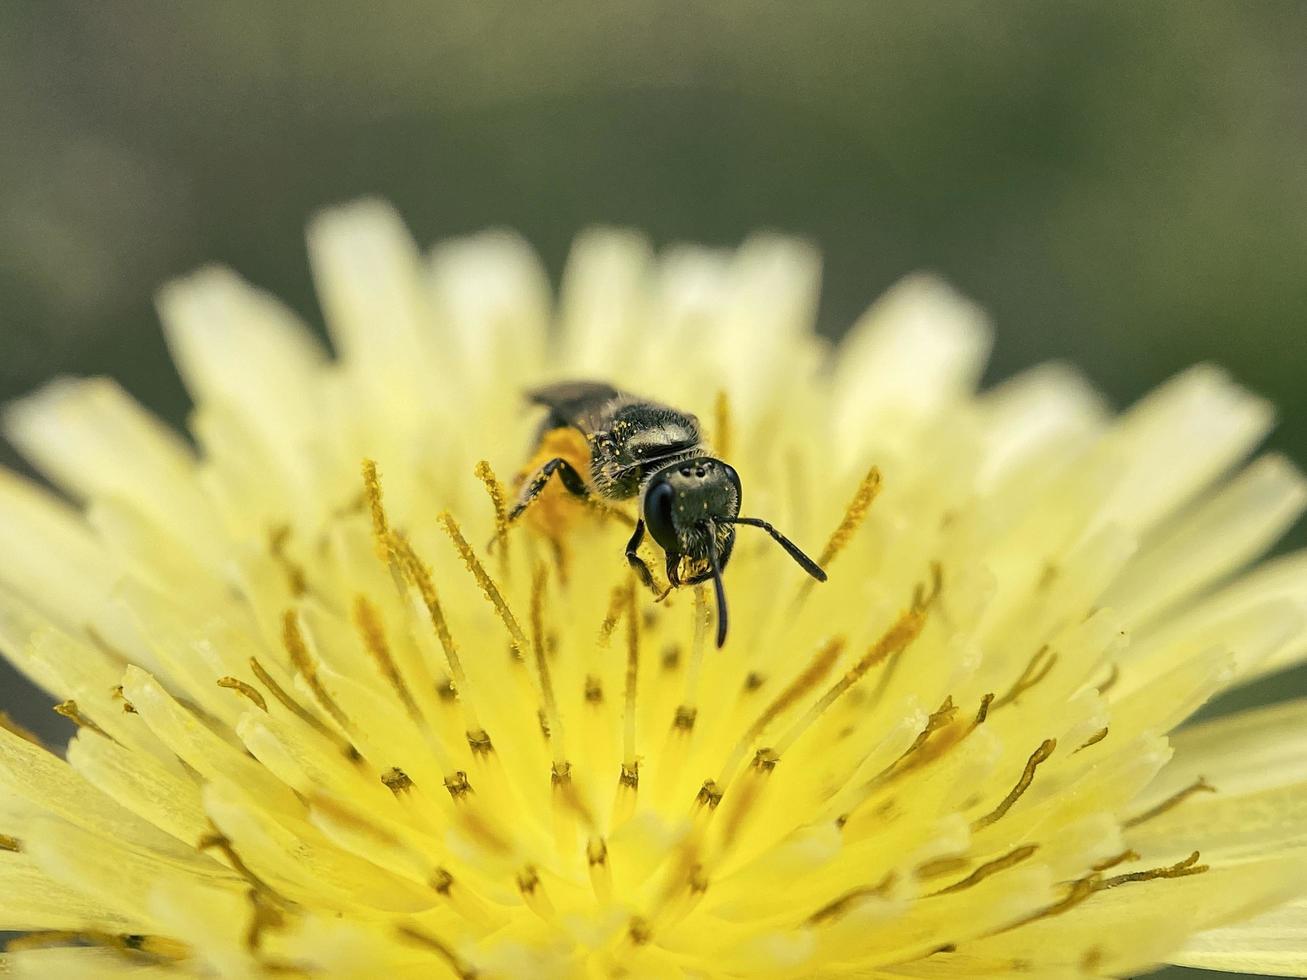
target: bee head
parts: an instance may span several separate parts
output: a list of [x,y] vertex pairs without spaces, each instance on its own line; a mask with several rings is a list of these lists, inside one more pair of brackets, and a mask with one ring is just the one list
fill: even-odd
[[[766,520],[739,516],[742,489],[737,472],[725,462],[704,456],[670,464],[654,473],[646,487],[642,503],[643,520],[653,538],[667,552],[669,581],[674,585],[713,581],[717,607],[717,647],[723,646],[727,633],[727,602],[721,574],[732,554],[738,524],[764,530],[800,567],[819,582],[827,579],[825,571]],[[676,572],[683,558],[689,561],[690,577],[678,582]]]
[[739,477],[734,468],[719,460],[707,457],[700,457],[669,464],[653,474],[643,496],[643,516],[652,538],[669,554],[681,555],[705,564],[710,560],[709,539],[715,537],[719,565],[724,568],[734,543],[734,527],[728,522],[739,514],[741,493]]

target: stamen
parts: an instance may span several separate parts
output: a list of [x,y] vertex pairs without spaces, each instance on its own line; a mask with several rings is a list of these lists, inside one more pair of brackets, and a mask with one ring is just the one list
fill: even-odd
[[293,596],[298,598],[304,595],[308,590],[306,574],[302,566],[291,558],[286,551],[292,532],[292,526],[284,522],[269,530],[269,551],[274,560],[282,569],[287,579],[288,588]]
[[943,567],[941,562],[933,559],[929,564],[930,580],[929,587],[921,583],[915,585],[911,608],[915,611],[925,612],[938,600],[943,588]]
[[408,925],[399,925],[396,930],[399,936],[435,952],[461,980],[474,980],[478,975],[477,971],[455,954],[451,947],[436,937]]
[[1126,862],[1140,859],[1140,854],[1132,849],[1127,849],[1116,855],[1106,859],[1092,866],[1092,870],[1096,872],[1101,872]]
[[52,707],[54,712],[72,721],[80,728],[85,728],[112,740],[111,736],[98,725],[82,713],[75,700],[70,699]]
[[327,690],[318,673],[316,661],[311,655],[300,625],[298,614],[293,610],[286,610],[283,615],[283,643],[295,668],[304,679],[321,705],[342,728],[348,731],[353,727],[348,718]]
[[1196,781],[1148,810],[1123,822],[1122,828],[1132,828],[1156,817],[1178,805],[1191,796],[1199,792],[1213,793],[1217,791],[1215,787],[1208,783],[1205,777],[1200,776]]
[[448,897],[452,889],[454,883],[454,879],[451,873],[446,869],[438,866],[432,875],[428,883],[433,890],[444,897]]
[[623,773],[629,772],[633,774],[637,772],[636,743],[637,703],[640,643],[639,619],[637,613],[636,586],[633,579],[626,588],[627,656],[625,681]]
[[1072,882],[1068,886],[1067,894],[1060,900],[1017,921],[1000,929],[998,933],[1006,932],[1042,919],[1051,918],[1064,914],[1085,901],[1098,891],[1102,885],[1101,875],[1096,873]]
[[15,853],[22,851],[20,840],[10,835],[0,833],[0,851],[14,852]]
[[1051,652],[1049,647],[1046,643],[1033,656],[1017,680],[1009,691],[993,703],[990,710],[996,710],[1016,701],[1024,693],[1045,678],[1056,663],[1058,656],[1055,652]]
[[[833,666],[844,649],[846,642],[845,637],[835,637],[828,640],[817,652],[808,665],[761,713],[743,735],[721,771],[721,782],[723,786],[729,786],[735,772],[749,749],[772,722],[806,695],[822,681]],[[777,748],[776,753],[779,758],[781,750]]]
[[366,649],[376,663],[382,675],[396,693],[411,718],[421,720],[421,713],[392,656],[379,614],[373,605],[363,596],[359,595],[355,599],[353,608],[354,622]]
[[723,389],[719,389],[716,395],[714,406],[714,435],[713,444],[714,450],[720,458],[729,460],[731,456],[733,447],[733,438],[732,423],[728,393]]
[[541,564],[536,566],[532,586],[531,615],[533,638],[532,647],[537,670],[541,696],[544,703],[543,714],[551,734],[550,741],[554,756],[555,771],[566,769],[570,771],[570,764],[566,759],[562,723],[553,688],[544,637],[543,622],[544,590],[547,572],[545,566]]
[[259,708],[266,713],[268,709],[266,701],[261,693],[250,684],[231,676],[225,676],[217,680],[218,686],[236,691],[244,696]]
[[1030,756],[1017,783],[992,812],[972,822],[971,827],[973,832],[990,826],[1002,818],[1026,791],[1033,781],[1036,769],[1051,756],[1057,744],[1056,739],[1046,739]]
[[397,767],[392,767],[380,774],[380,781],[397,797],[413,788],[413,781],[403,770]]
[[457,801],[473,791],[466,770],[456,770],[452,776],[444,778],[443,784],[453,799]]
[[626,607],[628,588],[626,584],[619,584],[612,589],[605,617],[601,623],[596,639],[596,645],[598,649],[606,649],[613,633]]
[[1093,734],[1072,753],[1073,755],[1098,743],[1105,739],[1109,733],[1109,727],[1105,726]]
[[586,856],[593,889],[597,898],[602,902],[607,902],[611,895],[612,875],[608,859],[608,851],[605,840],[601,837],[590,837],[587,843]]
[[525,657],[525,651],[529,648],[527,639],[500,592],[473,551],[463,535],[460,527],[449,512],[442,512],[438,519],[443,528],[452,540],[464,563],[476,580],[483,594],[493,606],[507,629],[520,656]]
[[830,564],[847,545],[864,521],[871,505],[879,493],[882,485],[882,478],[878,467],[873,465],[863,478],[848,505],[842,520],[830,537],[817,563],[828,570]]
[[925,623],[925,609],[912,609],[901,615],[887,631],[809,710],[774,747],[779,754],[783,754],[825,711],[860,680],[869,670],[897,652],[906,648],[920,633]]
[[165,961],[178,961],[192,956],[191,947],[172,938],[139,934],[119,934],[90,930],[77,931],[57,930],[43,930],[29,933],[10,939],[4,946],[5,952],[18,952],[68,946],[88,946],[144,953]]
[[1186,858],[1170,866],[1122,874],[1103,880],[1098,886],[1098,890],[1108,889],[1129,883],[1154,880],[1179,878],[1203,873],[1211,869],[1207,864],[1198,864],[1200,852],[1195,850]]
[[632,916],[628,925],[628,937],[635,946],[642,946],[648,944],[652,938],[652,931],[648,923],[642,916]]
[[384,508],[382,490],[375,461],[365,458],[362,463],[364,490],[371,516],[375,546],[379,558],[384,562],[389,561],[391,556],[391,542],[392,538],[386,513]]
[[963,870],[970,863],[968,859],[960,857],[944,857],[928,861],[916,867],[913,873],[918,880],[927,880]]
[[957,740],[947,740],[933,751],[922,751],[936,733],[952,723],[957,711],[950,695],[928,718],[926,723],[911,744],[897,759],[871,779],[864,788],[867,793],[857,807],[864,805],[874,792],[894,781],[903,775],[932,761]]
[[111,694],[114,699],[122,702],[123,706],[123,713],[136,714],[137,710],[133,704],[126,698],[123,685],[119,684],[114,686],[111,690]]
[[[457,647],[447,624],[429,569],[419,558],[405,539],[392,533],[389,537],[391,552],[407,581],[417,589],[425,606],[443,652],[457,692],[465,692],[469,689]],[[470,731],[479,729],[475,713],[468,700],[464,699],[461,704]]]
[[1119,663],[1113,662],[1110,666],[1109,676],[1101,683],[1097,687],[1097,691],[1100,696],[1104,695],[1114,687],[1118,681],[1121,673]]
[[[474,474],[484,485],[493,507],[495,518],[495,540],[501,544],[507,534],[509,525],[507,517],[506,494],[504,486],[499,482],[488,461],[482,460],[475,465]],[[507,557],[501,554],[501,559]]]
[[355,747],[338,732],[288,694],[266,670],[256,658],[250,658],[249,665],[256,677],[283,706],[297,717],[336,745],[348,757],[355,761],[361,757]]
[[697,695],[706,648],[710,621],[710,608],[707,598],[706,585],[694,585],[692,613],[693,629],[689,659],[686,670],[684,692],[680,703],[686,706],[696,706],[698,699]]
[[887,896],[897,880],[897,873],[891,870],[880,882],[874,885],[859,887],[848,892],[819,909],[807,918],[806,924],[812,926],[821,925],[840,917],[848,911],[856,904],[864,899]]
[[549,921],[554,916],[554,909],[545,892],[537,870],[532,864],[526,864],[516,877],[516,883],[526,905],[539,915],[543,919]]
[[196,845],[197,850],[202,851],[216,849],[224,856],[233,870],[252,887],[254,892],[267,896],[282,905],[287,905],[287,900],[250,869],[235,849],[230,839],[216,831],[202,836]]
[[965,878],[951,885],[932,893],[928,897],[950,894],[973,886],[994,874],[1012,867],[1031,857],[1038,849],[1038,844],[1030,844],[1019,847],[1004,855],[981,865]]
[[709,779],[704,781],[696,796],[696,803],[715,810],[723,798],[723,792],[714,780]]
[[992,692],[984,695],[972,725],[972,729],[978,727],[985,722],[995,697]]

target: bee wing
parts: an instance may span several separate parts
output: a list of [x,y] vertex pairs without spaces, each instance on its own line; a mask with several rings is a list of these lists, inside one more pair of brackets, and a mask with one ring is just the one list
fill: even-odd
[[596,429],[594,423],[608,404],[625,394],[607,383],[588,381],[562,381],[529,390],[526,395],[530,402],[547,408],[550,414],[546,424],[547,428],[575,427],[588,435]]

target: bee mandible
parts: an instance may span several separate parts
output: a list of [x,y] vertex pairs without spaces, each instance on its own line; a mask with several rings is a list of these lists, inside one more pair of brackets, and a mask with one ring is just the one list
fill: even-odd
[[639,498],[639,517],[625,551],[626,559],[646,587],[656,589],[650,570],[638,551],[646,531],[666,554],[666,576],[672,587],[712,581],[717,605],[717,647],[724,645],[728,628],[727,601],[721,575],[732,555],[738,524],[763,529],[813,578],[825,582],[826,572],[769,522],[753,517],[740,517],[741,483],[735,468],[708,453],[695,415],[624,392],[602,382],[567,381],[528,391],[528,400],[548,410],[537,439],[538,444],[560,430],[574,430],[583,436],[585,451],[570,459],[560,454],[546,460],[525,481],[508,518],[513,523],[539,497],[555,473],[566,491],[582,499],[593,495],[613,502]]

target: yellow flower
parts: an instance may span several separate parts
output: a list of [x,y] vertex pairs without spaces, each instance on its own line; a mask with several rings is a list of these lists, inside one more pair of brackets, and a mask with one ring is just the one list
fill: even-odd
[[[577,242],[555,312],[544,273],[517,238],[491,233],[419,255],[388,208],[366,203],[320,218],[309,240],[334,360],[279,303],[216,268],[166,288],[160,306],[176,361],[195,401],[193,449],[108,381],[59,381],[7,411],[7,434],[72,503],[6,473],[0,476],[0,645],[81,727],[63,759],[14,731],[0,731],[0,928],[24,933],[0,960],[0,973],[36,976],[889,977],[1126,975],[1162,961],[1304,975],[1307,958],[1307,804],[1307,703],[1292,703],[1167,734],[1213,694],[1307,657],[1307,555],[1246,569],[1303,509],[1304,480],[1281,458],[1241,462],[1268,429],[1271,411],[1211,367],[1189,371],[1116,419],[1070,370],[1044,367],[977,395],[989,334],[982,314],[936,280],[911,278],[874,306],[832,355],[812,331],[818,265],[807,248],[762,237],[731,253],[679,247],[654,258],[635,235],[598,231]],[[700,414],[716,448],[740,470],[746,513],[770,519],[826,565],[830,581],[812,584],[764,534],[743,527],[727,574],[733,622],[725,649],[712,646],[710,597],[687,587],[656,603],[623,559],[630,514],[555,503],[504,532],[502,515],[539,424],[520,397],[532,383],[593,376]]]

